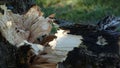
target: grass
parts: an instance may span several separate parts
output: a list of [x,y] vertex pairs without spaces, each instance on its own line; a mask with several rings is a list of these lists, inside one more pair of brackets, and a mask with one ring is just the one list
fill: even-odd
[[[108,15],[111,15],[120,16],[120,9],[119,4],[120,6],[120,0],[36,0],[36,2],[41,8],[41,9],[44,13],[45,17],[49,16],[49,15],[54,13],[56,14],[56,18],[58,18],[62,19],[67,20],[74,23],[78,23],[91,24],[95,24],[104,17]],[[55,27],[53,30],[54,33],[55,29]],[[120,29],[119,30],[120,32]]]
[[95,23],[102,18],[107,15],[114,15],[119,16],[120,14],[119,12],[120,8],[119,6],[120,2],[119,0],[108,0],[110,1],[106,0],[64,0],[66,1],[60,0],[36,0],[36,2],[41,8],[45,15],[46,16],[51,15],[49,14],[55,13],[57,18],[59,18],[71,21],[75,23]]

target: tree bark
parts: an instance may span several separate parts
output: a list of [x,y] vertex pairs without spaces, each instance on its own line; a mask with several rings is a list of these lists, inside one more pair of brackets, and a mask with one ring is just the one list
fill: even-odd
[[19,58],[16,57],[17,51],[16,47],[10,44],[1,34],[0,32],[0,68],[17,68],[17,62],[18,64],[17,59]]
[[78,45],[80,46],[73,49],[73,50],[68,53],[67,58],[64,62],[60,63],[60,66],[62,66],[66,68],[119,68],[120,66],[120,39],[119,41],[120,32],[119,32],[112,30],[105,30],[99,31],[95,29],[97,27],[90,25],[74,24],[75,25],[65,26],[61,27],[61,29],[65,30],[69,30],[70,32],[69,34],[75,35],[79,35],[83,37],[82,44]]
[[0,3],[1,4],[6,4],[9,10],[10,9],[11,9],[13,13],[17,13],[22,14],[27,12],[31,7],[31,6],[35,5],[35,0],[1,0]]

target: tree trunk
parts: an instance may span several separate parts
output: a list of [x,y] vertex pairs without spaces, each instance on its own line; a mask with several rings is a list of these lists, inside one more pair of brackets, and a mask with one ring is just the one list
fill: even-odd
[[17,55],[16,47],[10,44],[1,34],[0,32],[0,68],[17,68],[17,60],[16,53]]
[[35,0],[1,0],[0,3],[1,4],[6,4],[9,10],[10,9],[13,11],[11,12],[22,14],[27,12],[31,6],[35,5]]

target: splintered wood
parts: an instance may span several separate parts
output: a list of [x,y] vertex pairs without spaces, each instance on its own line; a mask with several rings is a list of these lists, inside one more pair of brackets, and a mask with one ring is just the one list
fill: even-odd
[[10,10],[6,10],[8,9],[4,6],[2,6],[0,7],[4,10],[4,14],[1,14],[0,19],[0,30],[2,34],[6,39],[7,40],[12,44],[14,45],[18,45],[19,44],[25,40],[26,40],[33,43],[36,39],[38,37],[44,35],[48,35],[50,32],[52,27],[50,23],[48,22],[50,21],[49,17],[45,18],[44,19],[43,14],[40,10],[38,6],[34,6],[31,8],[30,9],[26,14],[22,15],[12,13]]

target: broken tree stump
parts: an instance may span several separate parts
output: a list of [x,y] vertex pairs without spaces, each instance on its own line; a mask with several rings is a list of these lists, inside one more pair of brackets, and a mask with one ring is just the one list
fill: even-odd
[[52,26],[49,22],[50,18],[49,20],[49,17],[45,18],[41,15],[43,15],[38,6],[34,6],[31,8],[30,9],[26,14],[21,15],[12,13],[10,10],[6,10],[8,9],[4,6],[2,6],[0,7],[4,10],[4,14],[1,15],[0,20],[0,30],[2,34],[6,39],[7,40],[12,44],[14,45],[18,45],[19,44],[25,40],[26,40],[32,43],[36,41],[34,40],[38,39],[36,38],[43,35],[48,35],[50,33]]
[[[37,37],[45,35],[49,35],[50,31],[51,31],[52,25],[50,24],[50,20],[52,20],[48,18],[50,17],[44,18],[42,15],[44,14],[39,10],[41,9],[37,6],[34,6],[31,8],[30,9],[26,14],[21,15],[12,13],[10,10],[9,11],[5,5],[1,5],[0,7],[3,11],[4,9],[4,13],[1,13],[0,18],[0,30],[2,37],[4,37],[5,40],[10,44],[17,48],[17,51],[14,52],[18,54],[17,55],[17,59],[19,63],[20,62],[19,65],[21,65],[18,67],[23,68],[27,68],[27,62],[29,58],[27,58],[28,56],[31,51],[34,52],[35,52],[34,50],[36,49],[38,51],[39,51],[39,46],[41,49],[42,47],[42,46],[38,44],[38,45],[33,43],[37,40]],[[10,68],[8,67],[6,66],[10,66],[5,64],[7,62],[6,60],[8,59],[4,59],[4,57],[3,58],[2,55],[0,55],[1,59],[1,65],[2,63],[3,65],[4,63],[6,67],[2,66],[4,67],[1,68]],[[11,55],[15,53],[10,51],[11,49],[13,49],[11,45],[10,47],[11,47],[7,54],[7,51],[4,56],[7,56],[8,54],[10,52],[10,56]],[[6,46],[1,45],[1,48],[4,49],[5,47],[5,50],[9,49],[9,48],[6,48],[10,45],[5,44]],[[33,50],[31,50],[31,45],[33,45],[33,49],[35,46],[35,49]],[[15,66],[16,64],[16,58],[14,58],[13,61],[14,62],[15,60]],[[24,40],[29,41],[25,43],[28,43],[26,44],[22,41],[26,41]],[[4,52],[4,50],[0,50],[2,51],[1,53],[3,54]],[[24,43],[24,44],[22,44],[23,46],[22,48],[21,45],[21,43]],[[13,68],[12,64],[11,63],[11,68]],[[4,43],[6,42],[2,41],[0,41]],[[11,57],[10,61],[12,61],[11,59],[13,58]],[[38,48],[36,48],[37,45],[38,47]],[[22,64],[20,64],[21,63],[22,61]],[[20,51],[19,49],[20,47]],[[14,57],[16,56],[12,56]],[[29,43],[30,42],[32,43]],[[3,60],[3,63],[2,61]]]

